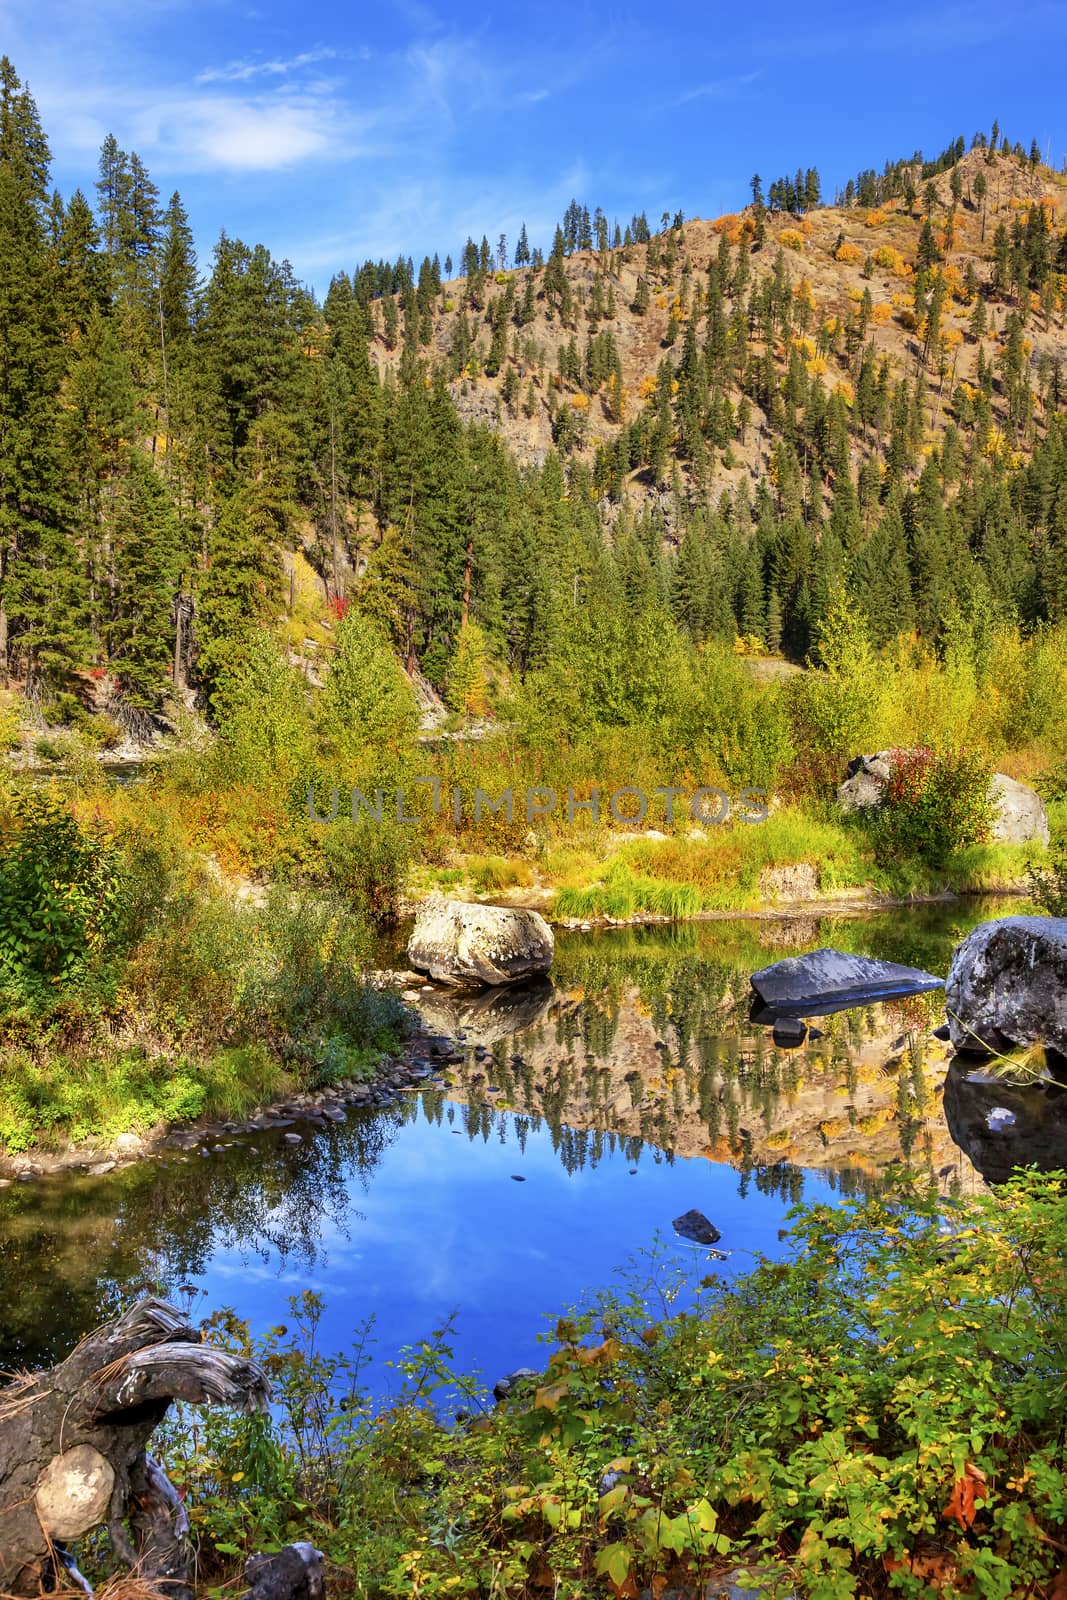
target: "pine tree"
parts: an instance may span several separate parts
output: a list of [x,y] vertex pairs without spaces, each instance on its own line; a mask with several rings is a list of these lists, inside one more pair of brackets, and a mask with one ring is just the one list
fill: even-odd
[[157,708],[173,664],[175,639],[174,605],[181,565],[179,524],[166,490],[142,452],[130,450],[116,508],[114,530],[117,583],[109,633],[111,669],[119,678],[124,697],[132,704],[152,709]]
[[285,422],[276,415],[266,415],[253,425],[241,457],[241,484],[223,508],[210,543],[210,565],[200,584],[197,606],[197,676],[214,704],[227,674],[239,669],[256,630],[275,622],[282,605],[282,550],[291,538],[295,512],[292,462],[296,440]]
[[191,227],[179,193],[173,192],[162,220],[162,237],[159,251],[158,294],[158,308],[166,345],[173,355],[177,347],[184,346],[192,335],[198,310],[199,286],[197,263]]
[[64,334],[69,338],[71,332],[84,333],[91,317],[105,309],[109,301],[109,271],[106,260],[100,250],[100,238],[91,209],[79,188],[64,210],[61,205],[55,242],[56,280],[60,318]]
[[0,62],[0,470],[0,682],[6,682],[14,650],[26,672],[60,682],[84,662],[88,647],[85,613],[85,585],[71,533],[57,456],[58,397],[63,368],[58,287],[47,246],[49,152],[34,102],[6,56]]

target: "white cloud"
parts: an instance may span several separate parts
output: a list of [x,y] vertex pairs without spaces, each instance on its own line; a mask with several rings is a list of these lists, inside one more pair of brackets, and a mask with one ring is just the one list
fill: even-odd
[[283,77],[307,67],[324,61],[337,59],[338,51],[323,47],[306,51],[287,59],[258,60],[250,59],[235,61],[221,67],[204,69],[196,75],[195,82],[201,84],[224,82],[245,82],[256,77]]
[[362,155],[366,149],[366,120],[358,118],[328,84],[302,89],[282,85],[274,91],[213,93],[177,89],[78,87],[52,81],[43,85],[37,96],[54,150],[96,152],[106,132],[113,132],[122,147],[136,150],[153,172],[270,172],[329,154]]
[[181,120],[186,152],[193,162],[238,171],[265,171],[279,169],[328,151],[331,143],[329,108],[272,101],[222,101],[190,104]]

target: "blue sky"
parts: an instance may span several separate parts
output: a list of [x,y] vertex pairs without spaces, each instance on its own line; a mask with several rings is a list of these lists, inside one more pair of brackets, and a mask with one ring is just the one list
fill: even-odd
[[0,42],[37,98],[53,151],[53,179],[65,194],[80,184],[91,196],[100,141],[108,131],[141,156],[164,195],[181,190],[205,266],[220,228],[290,259],[298,275],[323,291],[333,273],[370,257],[459,253],[466,235],[514,238],[525,219],[532,243],[546,243],[571,196],[624,221],[644,208],[654,222],[663,210],[710,217],[743,205],[753,170],[765,179],[814,163],[829,189],[858,169],[919,148],[932,153],[998,118],[1011,137],[1050,145],[1057,166],[1067,148],[1063,63],[1067,56],[1067,5],[994,1],[885,7],[771,0],[756,4],[590,5],[549,0],[535,9],[458,0],[448,8],[423,0],[378,0],[376,6],[230,0],[0,0]]

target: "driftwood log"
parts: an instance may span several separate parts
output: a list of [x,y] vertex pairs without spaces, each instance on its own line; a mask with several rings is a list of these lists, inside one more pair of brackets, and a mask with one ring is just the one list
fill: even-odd
[[[116,1555],[170,1600],[192,1600],[193,1553],[184,1506],[159,1465],[146,1451],[149,1439],[173,1400],[227,1405],[246,1411],[264,1410],[270,1395],[268,1380],[258,1363],[206,1345],[182,1313],[159,1299],[146,1299],[85,1338],[66,1360],[50,1370],[18,1378],[0,1392],[0,1595],[29,1596],[56,1588],[87,1587],[66,1547],[98,1526],[107,1525]],[[304,1556],[300,1575],[309,1600],[321,1600],[321,1559],[317,1594]]]

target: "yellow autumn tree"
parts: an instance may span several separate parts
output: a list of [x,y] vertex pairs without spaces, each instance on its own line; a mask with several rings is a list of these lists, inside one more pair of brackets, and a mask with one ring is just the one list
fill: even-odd
[[451,709],[467,717],[484,715],[488,708],[488,647],[484,633],[477,623],[468,620],[461,625],[446,686],[446,699]]

